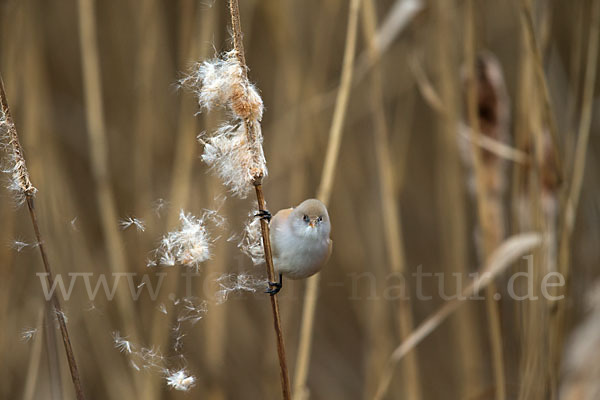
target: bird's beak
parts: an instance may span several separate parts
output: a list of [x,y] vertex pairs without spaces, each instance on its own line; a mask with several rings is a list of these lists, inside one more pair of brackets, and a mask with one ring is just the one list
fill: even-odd
[[314,220],[312,220],[309,222],[309,226],[312,228],[314,228],[316,223],[316,221]]

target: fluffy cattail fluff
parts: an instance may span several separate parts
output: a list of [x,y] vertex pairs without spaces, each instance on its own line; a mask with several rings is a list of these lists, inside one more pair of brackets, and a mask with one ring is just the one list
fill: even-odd
[[168,386],[181,391],[187,391],[195,385],[196,380],[194,376],[188,374],[185,369],[181,369],[176,371],[166,371],[166,378]]
[[209,234],[206,227],[206,219],[215,216],[213,211],[208,211],[200,219],[181,210],[180,215],[180,221],[181,225],[178,230],[170,232],[162,238],[160,246],[156,249],[157,259],[152,265],[171,266],[180,265],[198,268],[201,263],[210,259],[213,240]]
[[8,155],[2,166],[2,171],[10,175],[8,189],[15,193],[17,201],[20,205],[25,200],[26,196],[34,196],[37,190],[31,183],[22,149],[20,145],[15,127],[9,112],[4,102],[3,98],[2,106],[0,110],[0,142]]
[[151,348],[140,347],[120,335],[118,331],[112,333],[114,347],[129,357],[131,366],[138,371],[142,369],[151,372],[157,372],[162,374],[166,380],[168,386],[177,390],[186,391],[193,387],[197,379],[188,373],[184,368],[176,369],[169,369],[164,366],[167,360],[157,349]]
[[267,281],[265,279],[257,278],[250,274],[241,273],[243,274],[227,274],[220,277],[215,281],[219,284],[220,290],[215,293],[216,304],[222,304],[227,300],[230,294],[243,291],[255,293],[258,290],[262,290],[267,285]]
[[238,60],[236,50],[231,50],[219,58],[196,64],[189,75],[180,81],[181,86],[190,88],[196,93],[200,107],[208,111],[218,107],[225,107],[230,112],[230,120],[226,122],[214,133],[201,135],[199,139],[204,146],[203,161],[216,173],[235,195],[245,199],[254,181],[267,175],[266,162],[262,147],[262,135],[260,124],[263,112],[263,102],[256,88],[247,79],[246,72]]
[[238,243],[238,248],[251,259],[254,265],[258,265],[265,262],[264,255],[264,250],[262,244],[262,235],[260,223],[260,219],[255,217],[257,211],[254,210],[249,213],[249,218],[245,226],[244,230]]

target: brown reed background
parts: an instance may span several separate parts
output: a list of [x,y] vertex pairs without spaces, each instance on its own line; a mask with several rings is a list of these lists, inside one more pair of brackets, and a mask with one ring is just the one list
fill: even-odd
[[[404,302],[384,297],[401,282],[391,275],[399,264],[405,270],[408,294],[415,298],[415,281],[410,275],[421,264],[424,272],[446,272],[446,292],[455,285],[451,272],[475,272],[485,251],[477,249],[478,209],[466,186],[471,172],[460,164],[456,121],[468,119],[461,73],[470,24],[475,49],[493,52],[503,68],[510,103],[509,144],[535,156],[535,139],[548,129],[542,92],[535,75],[536,60],[524,26],[523,4],[531,4],[535,32],[541,52],[558,139],[547,151],[558,155],[562,184],[548,188],[543,161],[527,168],[508,161],[506,192],[501,198],[507,234],[533,230],[554,234],[552,245],[534,253],[536,293],[544,273],[554,265],[569,273],[565,301],[516,302],[505,297],[496,304],[500,323],[505,399],[557,399],[565,340],[580,321],[597,272],[600,236],[598,83],[587,101],[584,94],[591,25],[597,8],[594,1],[427,1],[374,64],[368,67],[369,42],[393,9],[394,0],[362,0],[359,18],[356,66],[329,210],[333,225],[334,254],[321,277],[308,378],[311,399],[372,399],[387,359],[406,333],[406,323],[418,324],[442,305],[435,279],[425,279],[423,289],[433,300]],[[213,129],[224,116],[193,116],[199,110],[191,93],[178,91],[175,84],[192,63],[230,49],[228,8],[224,0],[132,1],[97,1],[93,4],[99,61],[101,108],[86,99],[82,63],[93,51],[80,34],[78,1],[4,0],[0,2],[0,68],[37,195],[38,216],[55,274],[130,272],[155,274],[145,263],[163,234],[176,227],[180,207],[199,215],[204,208],[216,208],[226,190],[201,161],[196,134]],[[207,316],[193,326],[186,326],[183,351],[186,367],[199,381],[187,394],[168,389],[160,373],[133,370],[126,356],[113,347],[113,330],[146,347],[159,346],[168,357],[175,310],[164,316],[158,309],[172,291],[184,292],[180,267],[169,268],[158,301],[152,302],[147,294],[131,303],[124,281],[110,303],[102,294],[91,305],[79,280],[69,301],[63,302],[87,399],[226,399],[280,399],[278,364],[267,295],[243,293],[220,305],[214,305],[215,279],[225,273],[263,272],[226,240],[231,232],[240,232],[253,201],[229,198],[219,210],[229,221],[216,246],[213,259],[201,267],[201,277],[193,279],[193,294],[209,301]],[[266,108],[263,120],[264,146],[270,174],[263,187],[272,212],[315,196],[320,180],[343,57],[349,1],[241,0],[240,7],[249,77],[261,91]],[[0,202],[0,399],[75,398],[55,322],[44,320],[44,300],[37,272],[43,272],[38,252],[29,246],[18,253],[11,244],[16,240],[34,241],[25,207],[16,208],[9,192],[2,189]],[[461,309],[416,348],[417,374],[405,374],[408,365],[400,361],[386,399],[487,399],[499,395],[490,340],[490,307],[480,300]],[[565,202],[573,184],[572,175],[582,107],[591,106],[592,120],[581,193],[572,236],[564,234]],[[305,282],[286,282],[280,300],[291,378],[296,365]],[[446,111],[436,111],[414,66],[429,79]],[[119,219],[131,216],[145,220],[146,231],[118,230]],[[56,337],[40,332],[29,342],[21,340],[22,329],[43,326]],[[386,226],[391,208],[401,229],[391,240]],[[90,120],[104,122],[99,138],[90,133]],[[557,202],[556,215],[547,215],[548,195]],[[501,293],[506,294],[506,277],[495,281]],[[155,211],[158,198],[169,204],[158,215]],[[522,261],[511,272],[526,270]],[[419,381],[402,382],[407,375]]]

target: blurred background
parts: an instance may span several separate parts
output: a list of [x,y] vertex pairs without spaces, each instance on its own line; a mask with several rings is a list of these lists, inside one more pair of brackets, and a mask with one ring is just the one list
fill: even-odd
[[[528,271],[526,259],[518,262],[494,282],[500,301],[469,301],[398,364],[385,399],[555,399],[570,379],[578,389],[571,399],[583,399],[590,383],[577,374],[597,349],[576,352],[569,339],[587,316],[599,259],[600,224],[598,85],[595,81],[599,1],[362,0],[358,12],[356,55],[335,177],[328,205],[333,227],[334,254],[321,274],[304,398],[315,399],[372,399],[391,353],[407,334],[445,303],[442,295],[456,293],[456,272],[467,278],[504,239],[519,232],[542,231],[549,240],[532,253],[531,281],[536,296],[546,272],[560,272],[567,283],[555,293],[563,300],[518,301],[506,296],[510,273]],[[203,151],[195,136],[214,130],[227,115],[219,111],[201,115],[193,94],[176,86],[194,62],[211,58],[231,48],[228,7],[225,0],[74,1],[4,0],[0,2],[0,70],[37,194],[36,203],[45,244],[55,273],[69,283],[69,273],[87,273],[94,287],[100,274],[130,273],[141,297],[133,302],[124,277],[110,302],[101,290],[92,302],[80,275],[64,308],[87,399],[280,399],[279,370],[268,295],[236,290],[220,305],[218,277],[245,273],[264,280],[264,266],[256,266],[238,250],[237,239],[256,200],[234,198],[198,158]],[[271,212],[317,196],[342,69],[350,1],[241,0],[240,9],[249,76],[261,92],[266,109],[262,125],[269,175],[263,186]],[[17,207],[10,191],[1,189],[0,202],[0,399],[75,399],[59,331],[47,310],[39,275],[43,270],[26,207]],[[163,235],[178,227],[181,208],[200,217],[205,209],[217,209],[227,220],[225,227],[208,226],[215,243],[212,259],[201,266],[197,277],[185,281],[182,267],[146,267]],[[286,281],[279,297],[291,376],[294,381],[306,281]],[[195,386],[185,393],[168,387],[164,372],[181,368],[196,377]],[[417,299],[414,274],[420,266],[424,272],[444,274],[424,279],[422,290],[431,300]],[[116,331],[135,348],[131,354],[114,347]],[[158,282],[158,272],[166,273],[156,301],[144,289]],[[470,144],[479,129],[488,146]],[[129,217],[143,221],[143,228],[122,224]],[[570,359],[573,372],[566,371],[563,360],[573,350]]]

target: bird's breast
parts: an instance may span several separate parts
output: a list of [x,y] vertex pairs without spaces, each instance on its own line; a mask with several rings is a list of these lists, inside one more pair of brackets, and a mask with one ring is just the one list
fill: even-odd
[[312,275],[319,271],[327,259],[329,252],[329,241],[327,238],[323,239],[319,239],[296,236],[283,231],[279,231],[272,235],[272,239],[274,251],[274,266],[277,273],[281,273],[291,279],[301,279]]

